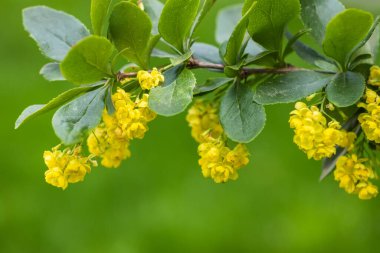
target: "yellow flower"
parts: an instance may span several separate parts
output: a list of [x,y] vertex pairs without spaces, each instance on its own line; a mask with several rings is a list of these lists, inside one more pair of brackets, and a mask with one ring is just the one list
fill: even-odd
[[357,187],[358,187],[358,195],[360,199],[364,200],[368,200],[373,198],[377,196],[378,194],[378,187],[373,185],[374,184],[368,183],[359,183]]
[[98,156],[102,158],[101,164],[105,167],[110,168],[115,168],[119,167],[122,161],[130,157],[131,155],[129,148],[130,141],[135,138],[142,139],[148,130],[148,122],[152,121],[156,116],[156,114],[148,108],[148,102],[149,94],[144,94],[141,99],[140,97],[133,101],[130,94],[119,88],[112,98],[115,108],[115,113],[111,115],[105,110],[102,118],[103,122],[90,134],[87,140],[87,144],[91,154]]
[[367,159],[359,159],[356,154],[351,154],[353,155],[342,156],[338,159],[334,173],[335,180],[339,182],[339,187],[344,189],[347,193],[352,194],[358,194],[360,199],[369,199],[377,195],[377,187],[373,185],[368,180],[378,178],[372,168],[365,165],[365,162],[367,162]]
[[309,159],[312,158],[316,160],[320,160],[324,158],[328,158],[332,156],[336,153],[336,145],[346,148],[352,148],[356,135],[353,133],[348,133],[344,130],[341,130],[341,126],[338,122],[332,121],[327,124],[327,120],[316,106],[311,106],[309,109],[306,104],[298,101],[295,106],[295,110],[292,111],[289,122],[291,128],[294,128],[295,135],[293,140],[298,146],[302,150],[306,153]]
[[217,139],[223,135],[223,129],[220,123],[218,113],[218,104],[214,103],[208,103],[202,100],[197,100],[194,104],[189,110],[186,118],[192,130],[192,136],[197,142],[201,143],[207,141],[208,138],[212,138]]
[[146,71],[139,71],[137,75],[137,78],[139,82],[142,89],[144,90],[148,90],[152,89],[156,87],[165,80],[164,76],[162,75],[160,71],[157,70],[157,68],[154,68],[150,73]]
[[219,139],[216,139],[200,144],[198,148],[198,152],[200,156],[199,163],[201,165],[202,171],[203,176],[207,178],[210,177],[217,183],[224,183],[230,180],[236,180],[238,176],[237,170],[244,166],[248,164],[249,160],[249,154],[247,148],[242,144],[238,144],[232,151],[227,147],[224,142]]
[[96,162],[92,160],[92,156],[87,157],[83,157],[81,154],[82,151],[81,146],[77,146],[72,150],[68,148],[63,150],[59,150],[60,145],[53,148],[52,151],[45,151],[43,157],[48,169],[45,173],[45,178],[46,182],[54,186],[64,189],[66,189],[69,183],[76,183],[83,180],[87,173],[90,173],[91,169],[91,165],[97,166]]
[[365,97],[366,99],[366,103],[359,103],[358,106],[363,108],[367,111],[359,115],[358,119],[365,134],[368,139],[377,143],[380,143],[380,107],[379,102],[380,104],[380,99],[376,92],[370,89],[367,89]]
[[372,66],[370,70],[370,76],[368,82],[368,84],[375,86],[380,86],[380,67],[378,66]]

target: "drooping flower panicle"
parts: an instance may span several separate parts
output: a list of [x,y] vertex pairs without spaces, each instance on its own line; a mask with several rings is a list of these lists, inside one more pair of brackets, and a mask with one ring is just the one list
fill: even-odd
[[238,177],[238,170],[249,163],[249,152],[244,144],[237,144],[234,149],[231,150],[226,144],[226,138],[222,127],[219,120],[218,111],[218,104],[214,103],[209,103],[202,100],[197,100],[189,110],[186,118],[192,130],[192,136],[200,144],[198,148],[198,153],[200,157],[199,161],[202,171],[203,176],[206,178],[212,178],[217,183],[225,183],[231,180],[236,180]]
[[63,150],[59,150],[60,146],[59,144],[50,151],[45,151],[43,156],[46,165],[48,169],[45,173],[45,178],[46,182],[52,185],[63,189],[67,188],[69,183],[76,183],[84,180],[86,174],[91,172],[91,166],[97,166],[96,161],[92,160],[93,156],[86,157],[82,156],[82,150],[81,146],[78,146],[73,149],[67,148]]
[[294,129],[295,134],[294,141],[298,146],[302,150],[306,153],[309,159],[312,158],[316,160],[320,160],[324,158],[328,158],[332,156],[336,153],[336,146],[347,148],[351,147],[356,137],[355,133],[342,130],[340,124],[335,121],[328,122],[318,107],[314,106],[308,107],[304,102],[298,102],[295,106],[295,110],[291,111],[291,116],[289,121],[290,127]]
[[334,173],[335,180],[339,181],[339,186],[344,189],[347,193],[352,194],[357,194],[360,199],[370,199],[377,196],[378,192],[378,188],[370,182],[370,179],[374,179],[378,177],[371,167],[367,166],[366,163],[369,160],[365,158],[358,158],[356,154],[349,154],[351,155],[342,156],[338,159]]
[[130,157],[131,155],[129,148],[129,144],[131,140],[144,138],[145,134],[148,130],[148,123],[156,118],[156,114],[148,108],[148,101],[149,95],[144,94],[142,98],[137,98],[134,102],[131,98],[130,94],[119,88],[112,98],[115,108],[115,112],[112,116],[105,110],[103,113],[103,122],[88,136],[87,144],[91,153],[102,158],[102,165],[109,168],[115,168],[119,167],[122,161]]

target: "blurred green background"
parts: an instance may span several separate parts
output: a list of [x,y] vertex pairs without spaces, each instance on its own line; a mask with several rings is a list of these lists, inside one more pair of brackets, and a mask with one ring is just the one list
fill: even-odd
[[[44,168],[42,152],[59,143],[50,125],[51,114],[39,118],[27,124],[19,130],[13,130],[14,120],[27,105],[44,102],[71,86],[66,83],[49,83],[37,74],[41,66],[47,62],[22,27],[21,10],[27,6],[44,4],[74,14],[90,27],[89,14],[90,0],[0,0],[0,71],[1,75],[0,96],[0,249],[0,253],[29,252],[111,253],[158,252],[315,252],[374,252],[378,247],[378,239],[380,235],[380,198],[370,201],[361,201],[339,189],[331,177],[319,183],[320,163],[307,160],[292,142],[292,132],[288,126],[288,115],[292,105],[267,107],[268,122],[263,134],[249,146],[252,156],[252,161],[249,166],[241,170],[239,181],[218,185],[202,177],[197,163],[196,144],[191,138],[189,129],[183,115],[172,118],[160,118],[152,123],[150,132],[143,141],[134,141],[132,147],[133,157],[118,170],[95,168],[82,184],[71,185],[65,192],[44,183]],[[218,0],[214,9],[204,22],[198,35],[202,41],[214,43],[213,35],[214,21],[217,11],[225,5],[242,1]],[[380,2],[371,0],[345,2],[349,6],[354,6],[380,13]]]

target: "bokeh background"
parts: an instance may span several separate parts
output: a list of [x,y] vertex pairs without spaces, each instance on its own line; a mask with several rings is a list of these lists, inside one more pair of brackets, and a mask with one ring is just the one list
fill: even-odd
[[[293,105],[273,106],[267,108],[268,120],[266,129],[249,147],[252,154],[252,161],[249,166],[241,170],[239,181],[218,185],[202,177],[197,163],[196,144],[190,137],[190,132],[183,115],[172,118],[159,118],[151,124],[151,129],[143,141],[134,141],[132,147],[133,157],[118,170],[95,168],[83,183],[72,185],[64,192],[45,183],[42,152],[58,143],[50,124],[51,113],[30,122],[17,131],[13,130],[14,122],[20,112],[29,104],[42,103],[72,86],[66,83],[49,83],[37,74],[40,68],[47,60],[41,56],[35,44],[22,29],[21,11],[24,7],[43,4],[75,15],[90,27],[89,12],[90,0],[1,0],[0,5],[0,158],[0,252],[9,253],[23,252],[54,253],[98,253],[219,252],[373,252],[377,250],[380,233],[380,199],[361,201],[342,192],[332,177],[319,183],[320,163],[309,161],[292,143],[292,132],[288,126],[288,114]],[[237,0],[218,0],[214,9],[204,22],[198,34],[202,41],[215,43],[213,37],[214,22],[218,9],[229,4],[242,2]],[[347,6],[360,7],[380,14],[380,2],[371,0],[346,1]]]

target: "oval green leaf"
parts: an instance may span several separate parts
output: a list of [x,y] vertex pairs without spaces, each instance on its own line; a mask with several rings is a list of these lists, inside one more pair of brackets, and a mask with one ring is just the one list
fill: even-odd
[[102,88],[87,93],[60,108],[54,115],[52,121],[53,127],[57,136],[60,138],[65,145],[71,145],[82,141],[86,134],[100,123],[103,110],[105,106],[104,100],[107,88]]
[[346,63],[348,59],[350,53],[355,47],[358,44],[365,38],[369,31],[372,25],[373,21],[373,17],[371,13],[356,9],[347,9],[336,16],[328,23],[324,40],[323,41],[323,48],[326,55],[334,59],[341,65],[344,70],[346,69]]
[[60,64],[55,62],[53,63],[49,63],[43,66],[41,70],[40,69],[40,73],[46,80],[51,81],[61,81],[65,80],[65,79],[62,74],[60,68]]
[[121,2],[115,6],[111,14],[109,28],[109,32],[116,47],[128,60],[137,64],[143,68],[147,68],[148,61],[149,57],[148,52],[148,46],[151,36],[152,24],[148,15],[137,6],[135,4],[128,2]]
[[284,103],[288,103],[295,102],[323,89],[331,80],[335,76],[326,74],[319,73],[312,71],[298,71],[296,72],[292,72],[285,74],[278,75],[271,77],[264,81],[258,84],[254,89],[254,100],[258,103],[266,105],[273,104]]
[[63,60],[70,48],[83,38],[89,36],[89,32],[85,26],[76,18],[66,13],[43,6],[35,6],[23,10],[23,23],[25,28],[30,34],[31,38],[35,40],[43,54],[52,59],[58,61]]
[[172,116],[183,112],[192,101],[193,96],[193,92],[196,82],[194,74],[188,69],[184,69],[178,77],[173,82],[168,85],[164,86],[160,86],[152,90],[151,89],[149,100],[149,107],[155,112],[160,115],[165,116]]
[[234,85],[229,88],[222,100],[220,110],[220,119],[227,136],[232,140],[241,143],[248,143],[258,136],[265,126],[266,116],[264,107],[254,102],[252,92],[250,88],[247,84],[243,84],[237,81]]
[[109,11],[111,6],[112,0],[91,0],[91,19],[93,30],[95,35],[103,35],[103,31],[104,27],[107,17],[107,15]]
[[95,36],[91,36],[82,40],[71,49],[61,64],[61,71],[63,75],[67,80],[76,84],[89,84],[100,80],[111,75],[110,63],[114,50],[113,46],[106,38]]
[[334,79],[329,83],[326,89],[327,97],[330,102],[339,107],[347,107],[352,105],[359,101],[363,95],[365,88],[365,78],[361,74],[353,72],[345,72],[336,75]]
[[186,51],[188,37],[193,24],[196,17],[200,1],[201,0],[168,0],[164,7],[160,18],[158,27],[161,35],[166,41],[172,45],[177,49],[182,52]]

